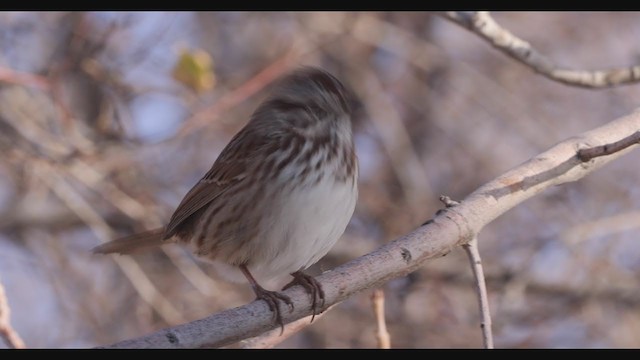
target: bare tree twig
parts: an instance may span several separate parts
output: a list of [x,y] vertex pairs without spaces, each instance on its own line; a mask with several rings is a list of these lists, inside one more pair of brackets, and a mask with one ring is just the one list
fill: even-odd
[[478,241],[476,236],[469,243],[462,245],[466,252],[470,261],[476,284],[476,290],[478,298],[479,309],[481,314],[481,327],[482,331],[484,348],[489,349],[493,349],[494,347],[493,343],[492,324],[484,274],[484,273],[478,247]]
[[[418,269],[426,260],[445,255],[455,247],[467,243],[485,226],[510,209],[550,187],[577,180],[631,151],[632,146],[613,154],[596,158],[586,164],[577,157],[577,149],[584,148],[586,143],[595,146],[615,142],[640,130],[640,109],[628,115],[560,143],[482,186],[467,197],[459,205],[441,212],[426,224],[370,253],[324,273],[317,277],[325,292],[325,307],[331,306],[363,290],[377,287],[391,279],[406,275]],[[255,301],[246,305],[220,312],[199,320],[162,330],[139,338],[127,340],[108,346],[112,348],[174,348],[219,347],[256,335],[279,326],[273,322],[271,311],[264,301]],[[287,323],[311,314],[310,301],[307,293],[299,285],[282,292],[291,298],[295,307],[294,311],[283,314],[283,321]]]
[[586,71],[558,68],[550,59],[531,46],[531,44],[517,37],[497,23],[488,12],[483,11],[477,12],[445,12],[441,14],[444,18],[464,27],[482,38],[494,47],[549,79],[569,85],[590,88],[604,88],[634,83],[640,81],[640,66],[602,70]]
[[385,349],[390,349],[391,345],[390,336],[387,329],[384,308],[384,291],[380,288],[374,290],[371,295],[372,306],[376,320],[376,339],[378,344],[378,348]]
[[582,149],[578,150],[578,156],[582,161],[586,162],[596,157],[609,155],[619,151],[633,145],[640,143],[640,131],[638,131],[631,135],[613,143],[600,146]]
[[17,349],[21,348],[25,348],[25,344],[19,335],[12,327],[10,321],[10,309],[3,285],[0,282],[0,337],[4,339],[5,343],[11,348]]

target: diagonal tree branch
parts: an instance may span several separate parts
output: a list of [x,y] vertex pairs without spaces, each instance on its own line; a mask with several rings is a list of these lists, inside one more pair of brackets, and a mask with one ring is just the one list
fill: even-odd
[[[611,161],[620,157],[636,147],[631,146],[613,154],[597,157],[585,162],[581,161],[577,155],[579,150],[617,142],[636,133],[640,128],[640,109],[633,113],[558,144],[482,186],[471,194],[458,205],[439,212],[434,218],[410,233],[389,243],[370,253],[340,266],[317,277],[325,292],[325,308],[342,301],[362,290],[378,287],[389,280],[406,275],[416,270],[429,259],[444,256],[455,247],[467,243],[485,226],[510,209],[550,187],[578,180]],[[220,347],[261,333],[277,326],[272,319],[272,314],[264,301],[255,301],[246,305],[221,312],[192,322],[158,331],[136,339],[126,340],[106,347],[113,348],[177,348]],[[283,313],[283,319],[287,323],[311,314],[309,297],[301,287],[297,286],[285,291],[295,305],[294,311]]]
[[[311,320],[314,316],[314,315],[303,317],[286,325],[282,334],[280,328],[279,328],[268,331],[256,337],[243,340],[240,343],[242,349],[257,349],[272,348],[297,333],[311,324]],[[333,308],[332,307],[319,314],[315,315],[315,322]]]
[[640,65],[628,67],[603,70],[585,71],[560,68],[550,59],[531,46],[528,42],[517,37],[497,23],[488,12],[484,11],[476,12],[445,12],[440,14],[445,18],[469,30],[491,44],[494,47],[549,79],[569,85],[590,88],[604,88],[634,83],[640,81]]

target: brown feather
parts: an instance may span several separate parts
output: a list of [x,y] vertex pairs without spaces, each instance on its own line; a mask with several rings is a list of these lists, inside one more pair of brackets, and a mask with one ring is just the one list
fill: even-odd
[[95,247],[92,251],[97,254],[107,254],[111,253],[128,254],[142,248],[162,245],[162,235],[164,232],[164,228],[158,228],[156,229],[150,230],[140,233],[114,240]]
[[176,209],[170,220],[162,237],[163,241],[172,237],[180,231],[181,225],[185,223],[188,218],[215,199],[223,192],[224,188],[214,183],[201,180],[187,193],[182,201]]
[[[256,136],[254,128],[245,127],[233,137],[229,144],[225,147],[210,169],[204,176],[185,196],[174,212],[167,226],[163,238],[165,240],[183,232],[183,225],[193,222],[198,215],[200,210],[215,200],[233,185],[243,181],[246,176],[246,172],[251,163],[256,163],[255,158],[263,154],[265,145],[269,145],[264,136]],[[249,144],[246,139],[257,138],[261,140]]]

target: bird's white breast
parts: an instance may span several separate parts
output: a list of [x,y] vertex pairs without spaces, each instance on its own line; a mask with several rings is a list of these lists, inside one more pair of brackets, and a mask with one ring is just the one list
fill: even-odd
[[[259,283],[284,276],[296,271],[305,269],[315,263],[329,251],[341,236],[349,222],[354,211],[358,194],[357,187],[357,175],[345,182],[339,181],[328,171],[317,184],[308,184],[291,188],[286,185],[282,190],[267,197],[268,209],[260,223],[259,233],[261,237],[252,242],[252,256],[247,267]],[[233,281],[241,281],[243,277],[236,267],[224,263],[224,258],[213,263],[225,277]]]

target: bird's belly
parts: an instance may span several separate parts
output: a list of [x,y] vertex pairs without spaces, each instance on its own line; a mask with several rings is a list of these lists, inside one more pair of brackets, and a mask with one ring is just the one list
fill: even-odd
[[[338,181],[331,177],[325,177],[315,186],[301,186],[289,191],[285,189],[265,199],[268,210],[259,222],[258,237],[247,242],[243,254],[249,254],[246,258],[246,264],[253,275],[260,283],[304,269],[315,263],[327,253],[342,235],[353,213],[357,198],[357,188],[355,179],[344,182]],[[228,279],[237,281],[243,278],[241,274],[236,268],[233,260],[221,254],[214,263],[220,272]]]

